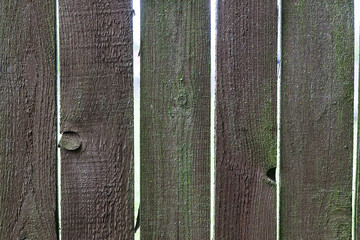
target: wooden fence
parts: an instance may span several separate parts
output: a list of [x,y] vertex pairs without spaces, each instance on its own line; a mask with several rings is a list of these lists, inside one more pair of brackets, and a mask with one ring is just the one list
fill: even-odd
[[[360,235],[352,233],[360,221],[356,221],[356,191],[352,191],[353,181],[354,119],[354,2],[347,0],[289,0],[283,1],[282,25],[281,118],[277,117],[277,5],[275,0],[218,0],[217,35],[216,147],[215,239],[273,240],[316,239],[360,239]],[[57,47],[55,1],[0,0],[0,240],[59,239],[59,218],[61,214],[61,239],[134,239],[133,98],[132,8],[130,0],[59,0],[59,61],[57,66]],[[210,239],[210,104],[210,0],[143,0],[141,4],[141,145],[141,209],[140,213],[141,239]],[[61,157],[57,158],[57,123],[60,119]],[[280,149],[280,179],[274,179],[277,163],[277,149]],[[277,119],[281,126],[280,143],[277,147]],[[60,89],[56,87],[57,70],[60,74]],[[61,210],[57,203],[61,195]]]

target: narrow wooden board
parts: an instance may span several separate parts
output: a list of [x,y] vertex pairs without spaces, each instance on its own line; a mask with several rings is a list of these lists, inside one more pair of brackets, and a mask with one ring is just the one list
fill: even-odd
[[231,0],[218,2],[217,39],[217,79],[216,102],[216,196],[215,229],[216,239],[245,239],[250,240],[269,239],[276,239],[276,186],[267,176],[267,171],[276,167],[276,52],[277,19],[276,1],[255,1],[249,0],[243,1]]
[[281,239],[351,239],[352,160],[353,142],[353,106],[354,42],[354,20],[353,1],[348,0],[340,1],[331,1],[289,0],[283,2],[283,28],[282,44],[283,48],[282,99],[281,132],[281,213],[280,217]]
[[142,0],[141,26],[141,135],[141,239],[209,239],[210,234],[210,1],[202,1],[196,0],[190,1],[170,0],[158,1]]
[[131,1],[125,0],[90,1],[84,0],[65,0],[60,2],[60,15],[61,99],[61,132],[71,131],[77,133],[82,141],[79,149],[71,151],[65,149],[61,150],[62,180],[62,239],[133,239],[133,99],[132,40],[132,22]]
[[57,239],[56,188],[56,127],[55,114],[56,110],[55,97],[55,81],[56,77],[55,62],[54,1],[8,1],[0,0],[0,7],[0,239],[46,239],[53,240]]

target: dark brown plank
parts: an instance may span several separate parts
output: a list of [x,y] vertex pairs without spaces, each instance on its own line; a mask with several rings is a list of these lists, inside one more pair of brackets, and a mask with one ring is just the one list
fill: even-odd
[[267,171],[276,167],[276,48],[277,20],[276,1],[255,1],[249,0],[243,1],[232,0],[218,2],[217,64],[216,124],[216,180],[215,229],[216,239],[242,239],[247,240],[276,239],[276,188],[266,175]]
[[141,139],[141,239],[209,239],[210,234],[210,9],[210,1],[191,0],[193,1],[169,0],[158,1],[144,0],[142,4],[141,23]]
[[353,140],[353,112],[354,36],[353,1],[349,0],[340,1],[330,0],[325,1],[297,0],[283,1],[283,34],[282,38],[283,52],[282,99],[281,105],[282,109],[281,124],[282,124],[281,145],[281,210],[280,221],[281,239],[351,239],[352,160]]
[[0,0],[0,7],[0,239],[57,239],[56,202],[56,129],[55,114],[56,110],[55,97],[55,83],[56,75],[55,64],[54,1],[8,1]]
[[132,29],[131,1],[125,0],[90,1],[84,0],[65,0],[60,2],[61,92],[61,132],[72,131],[77,133],[82,141],[81,146],[78,150],[70,151],[65,149],[61,150],[62,174],[62,233],[63,239],[133,239],[133,124]]

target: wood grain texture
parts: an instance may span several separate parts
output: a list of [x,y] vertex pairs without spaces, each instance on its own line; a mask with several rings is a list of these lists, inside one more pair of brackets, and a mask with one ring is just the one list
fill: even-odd
[[210,225],[210,9],[210,1],[192,0],[188,1],[176,0],[162,0],[158,1],[144,0],[142,2],[141,23],[141,134],[141,239],[209,239]]
[[80,1],[66,0],[60,2],[60,29],[61,83],[61,132],[68,131],[76,132],[81,138],[81,148],[73,151],[62,149],[61,153],[62,175],[62,239],[133,239],[133,110],[132,25],[131,1],[125,0]]
[[267,239],[276,239],[276,189],[274,184],[267,178],[266,173],[269,169],[276,167],[276,48],[277,20],[276,1],[232,1],[219,1],[218,5],[217,62],[216,120],[216,196],[215,229],[216,239],[237,239],[250,240]]
[[55,64],[54,1],[10,1],[0,0],[0,239],[46,239],[53,240],[57,239],[56,202],[56,164],[55,83],[56,75]]
[[325,1],[295,0],[283,1],[283,34],[282,38],[283,50],[282,97],[281,105],[282,109],[281,159],[281,239],[287,240],[308,239],[351,239],[352,158],[353,134],[353,112],[354,36],[353,1],[347,0],[342,1],[330,0]]

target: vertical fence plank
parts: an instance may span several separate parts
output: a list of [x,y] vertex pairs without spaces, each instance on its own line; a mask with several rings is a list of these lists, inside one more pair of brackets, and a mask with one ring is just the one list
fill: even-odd
[[353,53],[354,47],[353,0],[340,1],[330,0],[325,1],[295,0],[283,1],[283,59],[282,94],[281,175],[281,239],[351,239],[352,160],[353,132]]
[[210,1],[157,1],[143,0],[142,4],[141,23],[141,133],[141,235],[143,239],[209,239],[210,221],[210,9]]
[[6,1],[0,0],[0,7],[0,239],[57,239],[56,206],[56,136],[55,113],[55,68],[54,1]]
[[276,239],[276,188],[266,174],[270,169],[270,175],[274,175],[276,164],[276,48],[277,20],[276,1],[219,1],[218,6],[217,61],[216,129],[216,194],[215,233],[217,239]]
[[71,141],[76,136],[81,138],[81,147],[71,152],[65,148],[77,148],[72,144],[64,144],[61,153],[62,175],[62,231],[63,239],[133,239],[133,100],[132,95],[133,91],[132,62],[132,22],[131,1],[126,0],[82,1],[65,0],[60,2],[60,29],[61,83],[61,132],[74,132],[68,135]]

